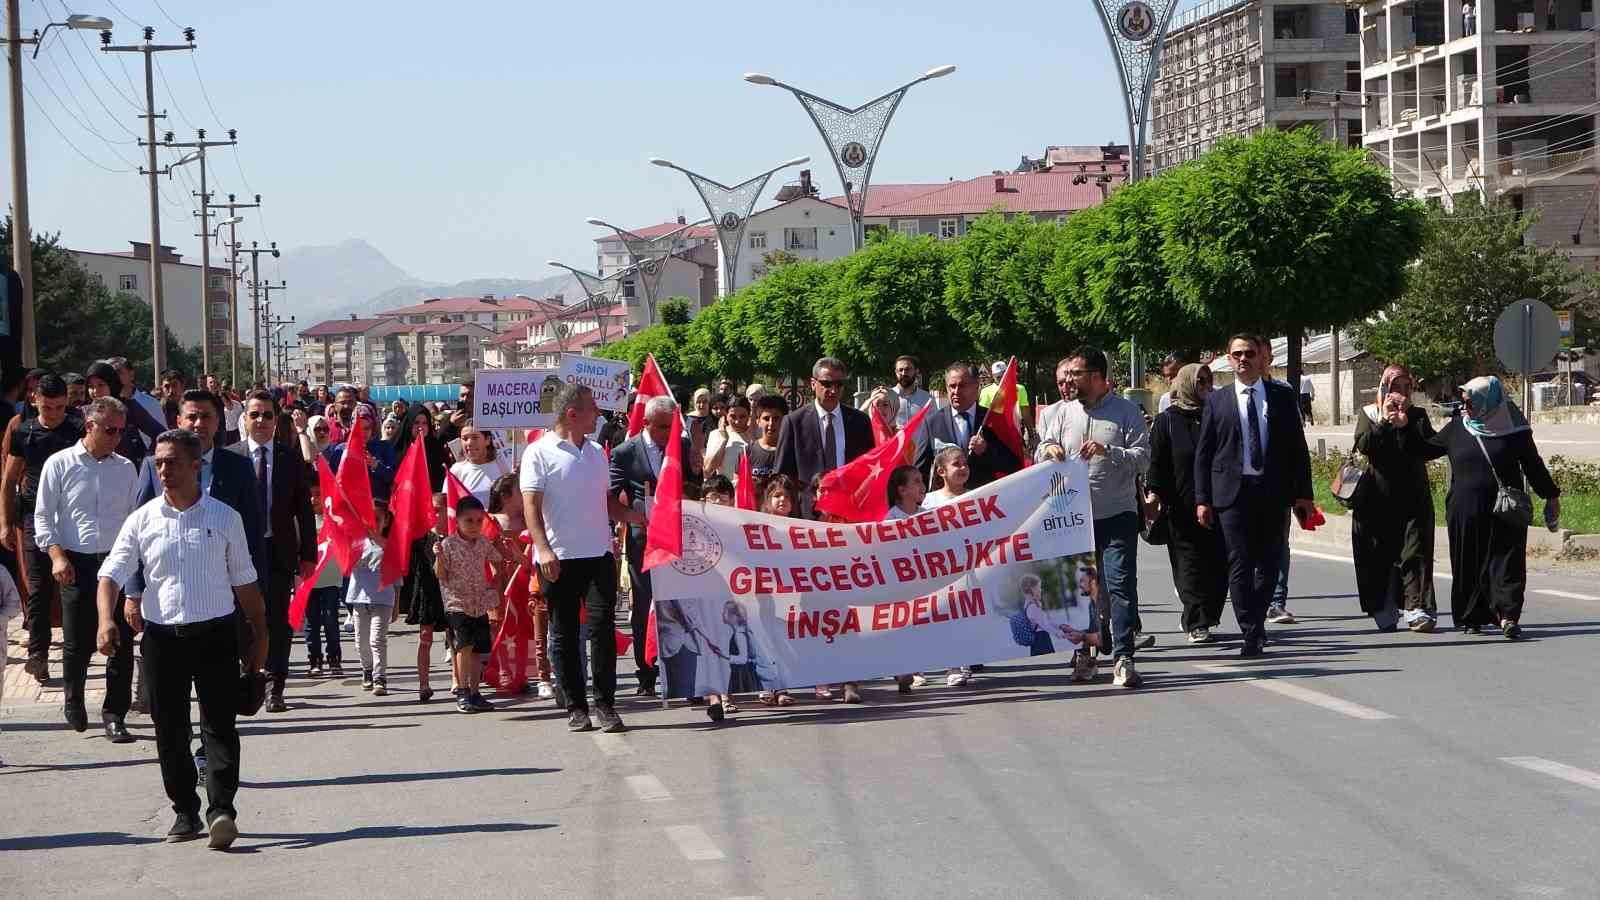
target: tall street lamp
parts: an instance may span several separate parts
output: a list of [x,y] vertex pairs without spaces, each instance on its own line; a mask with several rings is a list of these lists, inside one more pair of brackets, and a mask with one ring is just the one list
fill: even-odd
[[562,313],[561,318],[584,311],[593,311],[600,334],[599,346],[605,345],[605,325],[603,314],[605,309],[616,303],[622,291],[625,278],[637,272],[637,266],[632,266],[605,277],[549,259],[546,264],[565,271],[572,275],[585,293],[585,300]]
[[674,251],[683,234],[689,229],[704,224],[710,220],[702,220],[684,225],[665,234],[652,238],[647,238],[593,216],[585,220],[587,224],[611,229],[623,243],[633,264],[637,268],[645,299],[645,326],[655,323],[656,294],[661,278],[664,273],[666,260]]
[[648,160],[654,165],[676,170],[687,176],[699,193],[716,228],[724,265],[723,292],[725,296],[734,292],[737,270],[737,264],[748,219],[771,176],[782,169],[807,164],[811,159],[807,156],[801,156],[784,162],[732,187],[726,185],[664,159],[653,157]]
[[42,33],[36,30],[31,38],[21,38],[19,0],[6,0],[6,35],[4,42],[7,48],[10,109],[10,128],[12,163],[12,219],[13,265],[22,283],[21,333],[19,337],[22,365],[31,368],[38,364],[34,303],[34,280],[31,255],[31,230],[29,212],[21,53],[25,45],[34,44],[34,57],[38,54],[40,42],[52,28],[103,31],[111,29],[114,24],[110,18],[88,15],[69,15],[64,22],[48,23]]
[[822,136],[831,153],[840,178],[853,224],[852,233],[852,248],[859,251],[864,238],[863,221],[867,191],[877,152],[890,121],[905,93],[916,84],[955,72],[955,65],[943,65],[928,70],[917,78],[857,107],[849,108],[779,81],[768,74],[746,73],[744,80],[753,84],[778,87],[789,91],[797,98]]

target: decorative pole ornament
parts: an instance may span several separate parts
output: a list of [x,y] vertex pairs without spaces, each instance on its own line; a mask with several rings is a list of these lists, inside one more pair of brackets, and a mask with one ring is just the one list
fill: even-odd
[[771,176],[782,169],[807,163],[810,157],[801,156],[785,162],[736,185],[731,187],[660,158],[652,158],[648,161],[655,165],[676,170],[687,176],[699,193],[712,221],[716,224],[718,240],[722,251],[724,268],[723,286],[724,294],[731,294],[735,288],[737,265],[747,221]]
[[917,78],[859,106],[850,108],[781,82],[768,75],[756,73],[745,74],[744,80],[754,84],[780,87],[793,94],[805,110],[827,145],[841,180],[849,213],[852,219],[852,248],[859,251],[863,241],[863,220],[869,183],[879,146],[895,111],[908,90],[921,82],[945,76],[955,71],[955,65],[943,65],[928,70]]
[[1118,67],[1129,128],[1130,169],[1129,182],[1138,180],[1145,175],[1145,138],[1148,124],[1149,104],[1169,23],[1178,5],[1178,0],[1095,0],[1095,4]]
[[546,264],[566,271],[573,276],[585,294],[585,300],[563,310],[556,318],[563,319],[574,317],[583,312],[592,312],[600,332],[599,346],[606,345],[604,312],[622,299],[625,279],[639,271],[636,266],[630,266],[605,277],[550,259]]
[[676,250],[685,232],[692,228],[705,224],[711,220],[702,220],[684,225],[665,234],[652,238],[646,238],[628,230],[608,223],[597,218],[588,218],[587,224],[611,229],[623,243],[637,272],[643,288],[645,303],[645,325],[655,324],[656,308],[656,295],[661,277],[665,270],[665,260]]

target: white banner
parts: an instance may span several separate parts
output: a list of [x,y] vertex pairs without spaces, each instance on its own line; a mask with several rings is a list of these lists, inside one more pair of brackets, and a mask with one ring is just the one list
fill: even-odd
[[535,427],[548,427],[554,420],[550,404],[563,382],[556,370],[479,369],[475,372],[472,415],[474,425],[481,429],[523,429]]
[[610,411],[625,411],[628,392],[631,380],[631,366],[627,362],[602,359],[567,353],[562,355],[559,373],[563,383],[578,383],[590,388],[600,409]]
[[1048,654],[1073,648],[1071,632],[1087,630],[1097,582],[1087,468],[1077,460],[1032,467],[909,518],[862,524],[826,524],[692,502],[684,505],[683,558],[652,570],[660,655],[671,697],[803,687]]

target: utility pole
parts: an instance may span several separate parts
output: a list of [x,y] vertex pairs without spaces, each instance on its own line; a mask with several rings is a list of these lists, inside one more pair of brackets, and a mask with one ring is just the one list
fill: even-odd
[[270,329],[271,307],[271,292],[275,290],[285,290],[287,286],[284,280],[277,285],[266,283],[260,285],[262,297],[259,316],[261,327],[268,329],[264,334],[262,340],[262,351],[264,355],[265,380],[268,385],[272,383],[273,371],[273,364],[272,333]]
[[174,163],[168,168],[175,168],[193,161],[198,161],[200,171],[199,212],[202,231],[198,236],[202,239],[201,248],[202,349],[202,384],[204,375],[211,374],[210,347],[210,262],[209,195],[207,188],[206,150],[211,147],[236,145],[236,131],[230,128],[227,141],[207,141],[205,129],[197,129],[197,140],[193,142],[177,143],[172,141],[170,132],[164,145],[173,149],[192,149],[196,151]]
[[22,285],[22,308],[19,341],[22,365],[30,368],[37,365],[37,351],[27,169],[21,54],[24,46],[33,45],[36,58],[41,41],[51,28],[61,27],[77,30],[105,30],[112,27],[111,19],[89,15],[69,15],[64,22],[53,22],[46,25],[43,36],[37,29],[29,39],[21,37],[20,0],[6,0],[6,35],[3,41],[7,48],[12,166],[12,221],[13,265]]
[[166,354],[163,281],[161,256],[159,175],[170,173],[170,168],[157,169],[155,120],[166,117],[164,112],[158,116],[154,110],[153,53],[171,51],[191,51],[195,49],[193,28],[183,28],[186,45],[158,45],[154,43],[154,28],[146,26],[143,30],[144,43],[135,45],[110,45],[111,35],[109,30],[101,32],[102,52],[134,52],[143,54],[146,92],[146,110],[145,115],[147,138],[139,143],[146,148],[148,169],[141,167],[140,173],[148,177],[150,227],[151,299],[154,350],[153,371],[160,372],[166,368]]
[[275,258],[280,256],[275,243],[271,243],[269,249],[260,249],[257,242],[252,241],[250,249],[236,248],[236,253],[248,253],[251,257],[251,271],[252,347],[253,357],[251,367],[251,380],[252,386],[260,380],[260,353],[261,337],[260,333],[261,319],[259,284],[259,256],[263,253],[268,253]]
[[[238,347],[238,274],[237,267],[239,246],[237,240],[236,229],[237,221],[229,222],[230,238],[228,245],[230,252],[229,263],[230,269],[229,292],[230,316],[230,335],[229,346],[231,365],[230,382],[236,389],[239,384],[237,355]],[[237,210],[260,207],[260,194],[255,195],[255,203],[244,204],[236,202],[236,196],[230,193],[226,204],[204,204],[209,209],[228,209],[230,219],[238,220]]]
[[[278,355],[277,364],[277,371],[280,379],[284,378],[286,362],[286,342],[280,338],[274,341],[281,327],[295,324],[295,316],[281,317],[273,317],[269,315],[264,322],[268,330],[269,347],[275,343]],[[269,348],[269,359],[272,353]]]

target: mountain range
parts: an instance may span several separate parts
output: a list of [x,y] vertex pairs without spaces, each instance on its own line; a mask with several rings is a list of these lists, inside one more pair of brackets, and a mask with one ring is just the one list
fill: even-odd
[[329,319],[371,315],[381,310],[416,304],[433,297],[460,297],[524,295],[540,299],[561,294],[571,303],[584,295],[571,275],[563,273],[541,279],[481,278],[453,283],[427,281],[411,275],[363,239],[350,239],[338,243],[285,249],[277,265],[277,276],[287,283],[288,289],[273,299],[273,315],[293,315],[300,329]]

